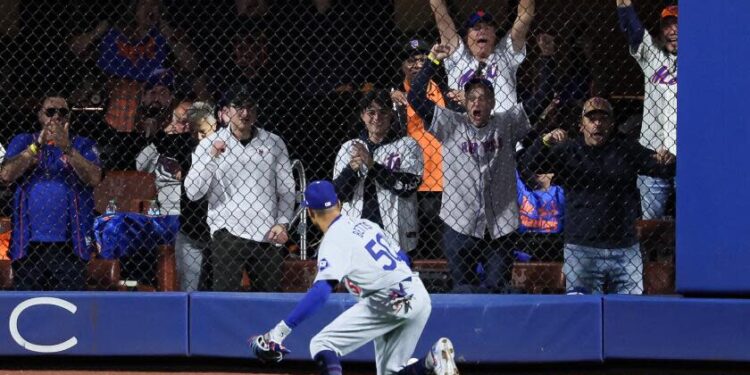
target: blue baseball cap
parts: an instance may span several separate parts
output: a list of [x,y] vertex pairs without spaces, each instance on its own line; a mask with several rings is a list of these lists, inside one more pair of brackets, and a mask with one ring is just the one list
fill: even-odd
[[309,208],[315,210],[321,210],[333,207],[338,203],[338,199],[334,185],[329,180],[317,180],[308,184],[304,194],[304,198],[302,202],[303,207]]
[[473,28],[476,24],[481,23],[492,23],[493,17],[488,13],[481,9],[479,9],[470,15],[468,20],[465,22],[464,26],[466,29]]
[[149,90],[156,86],[164,86],[173,91],[174,85],[174,73],[170,69],[162,68],[157,68],[152,71],[147,79],[145,83],[145,90]]

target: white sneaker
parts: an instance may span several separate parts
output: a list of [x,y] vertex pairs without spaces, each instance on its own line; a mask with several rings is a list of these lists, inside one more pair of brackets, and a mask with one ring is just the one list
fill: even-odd
[[454,359],[454,348],[450,339],[443,337],[438,340],[432,347],[428,357],[427,365],[432,368],[435,375],[460,375]]

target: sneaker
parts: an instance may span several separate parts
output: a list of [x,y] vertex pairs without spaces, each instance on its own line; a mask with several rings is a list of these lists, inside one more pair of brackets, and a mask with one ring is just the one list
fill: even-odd
[[459,373],[454,358],[454,348],[450,339],[443,337],[438,340],[432,347],[427,359],[427,366],[432,369],[435,375],[459,375]]

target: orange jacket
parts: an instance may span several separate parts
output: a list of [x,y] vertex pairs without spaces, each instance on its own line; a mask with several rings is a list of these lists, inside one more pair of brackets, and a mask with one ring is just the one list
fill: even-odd
[[[422,149],[424,162],[423,181],[417,191],[423,191],[442,192],[443,188],[443,182],[441,144],[432,134],[425,130],[424,122],[409,104],[407,107],[407,131],[408,135],[415,139]],[[430,81],[428,89],[428,98],[440,107],[445,107],[445,102],[441,90],[435,82]],[[410,82],[404,81],[403,85],[407,94],[410,90]]]

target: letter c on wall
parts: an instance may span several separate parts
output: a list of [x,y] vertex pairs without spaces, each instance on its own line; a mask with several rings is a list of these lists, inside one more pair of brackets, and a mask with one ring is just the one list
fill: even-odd
[[16,343],[27,350],[40,353],[54,353],[64,351],[76,345],[79,340],[74,336],[63,342],[52,345],[38,345],[25,340],[18,330],[17,322],[20,316],[26,309],[38,305],[50,305],[59,307],[68,311],[72,314],[76,314],[77,308],[74,304],[62,299],[50,297],[39,297],[26,300],[15,307],[11,313],[9,320],[9,328],[11,336]]

